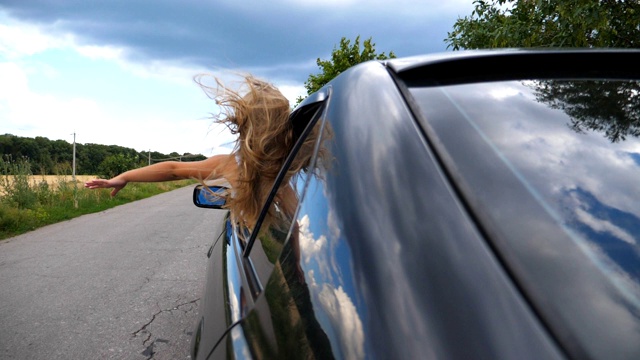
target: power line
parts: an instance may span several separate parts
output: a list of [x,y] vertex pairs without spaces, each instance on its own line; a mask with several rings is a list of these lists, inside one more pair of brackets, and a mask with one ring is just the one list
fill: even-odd
[[73,150],[72,171],[72,178],[75,183],[76,179],[76,134],[75,132],[71,135],[73,135]]
[[158,159],[154,159],[150,157],[150,153],[151,154],[149,151],[149,163],[150,165],[151,161],[158,162],[174,160],[180,160],[187,158],[200,157],[204,155],[198,154],[191,154],[173,157],[170,157]]

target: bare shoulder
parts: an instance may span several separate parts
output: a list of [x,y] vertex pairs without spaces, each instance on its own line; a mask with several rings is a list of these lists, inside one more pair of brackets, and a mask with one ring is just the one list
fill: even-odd
[[202,161],[203,165],[212,170],[208,179],[210,180],[223,178],[230,182],[233,186],[237,177],[238,169],[237,163],[233,154],[225,154],[221,155],[216,155]]

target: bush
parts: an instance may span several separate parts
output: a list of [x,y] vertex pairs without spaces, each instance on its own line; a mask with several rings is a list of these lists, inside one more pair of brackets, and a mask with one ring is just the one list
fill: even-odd
[[111,155],[105,158],[99,166],[98,168],[100,176],[107,179],[114,177],[124,172],[137,167],[138,163],[137,159],[131,156],[122,154]]
[[50,224],[70,219],[85,214],[102,211],[125,203],[142,199],[197,182],[193,180],[188,180],[160,183],[135,183],[129,184],[114,198],[109,197],[110,189],[104,189],[90,190],[83,187],[77,182],[64,175],[59,176],[56,186],[51,186],[45,181],[36,182],[31,175],[29,163],[26,159],[16,161],[6,158],[0,161],[0,171],[2,171],[0,181],[0,190],[4,189],[0,194],[0,239],[11,237]]
[[9,157],[5,157],[4,159],[0,159],[0,168],[2,179],[0,185],[3,190],[2,201],[11,204],[21,209],[30,209],[34,208],[38,201],[36,192],[32,191],[30,181],[32,175],[30,163],[25,158],[14,161]]

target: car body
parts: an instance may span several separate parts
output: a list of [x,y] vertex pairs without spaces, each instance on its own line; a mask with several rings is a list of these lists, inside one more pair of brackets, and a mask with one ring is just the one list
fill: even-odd
[[[227,218],[222,234],[214,236],[192,358],[198,359],[238,358],[549,359],[640,359],[640,81],[640,50],[513,50],[455,52],[363,63],[347,70],[298,106],[290,118],[300,137],[273,188],[292,186],[296,191],[296,211],[285,215],[271,195],[255,229],[242,229]],[[285,170],[300,157],[309,159],[305,170],[288,179]]]

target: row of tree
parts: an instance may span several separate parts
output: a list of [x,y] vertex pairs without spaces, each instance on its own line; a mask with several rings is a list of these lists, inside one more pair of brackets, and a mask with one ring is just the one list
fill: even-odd
[[[168,154],[156,152],[140,152],[134,149],[115,145],[87,144],[76,143],[76,175],[98,175],[106,177],[111,177],[130,169],[146,165],[150,162],[156,162],[168,160],[187,161],[205,160],[205,155],[185,153],[181,155],[175,152]],[[73,161],[73,144],[63,140],[51,140],[45,137],[28,138],[8,134],[0,135],[0,152],[6,161],[17,161],[28,160],[31,167],[31,172],[36,175],[51,175],[70,174]]]

